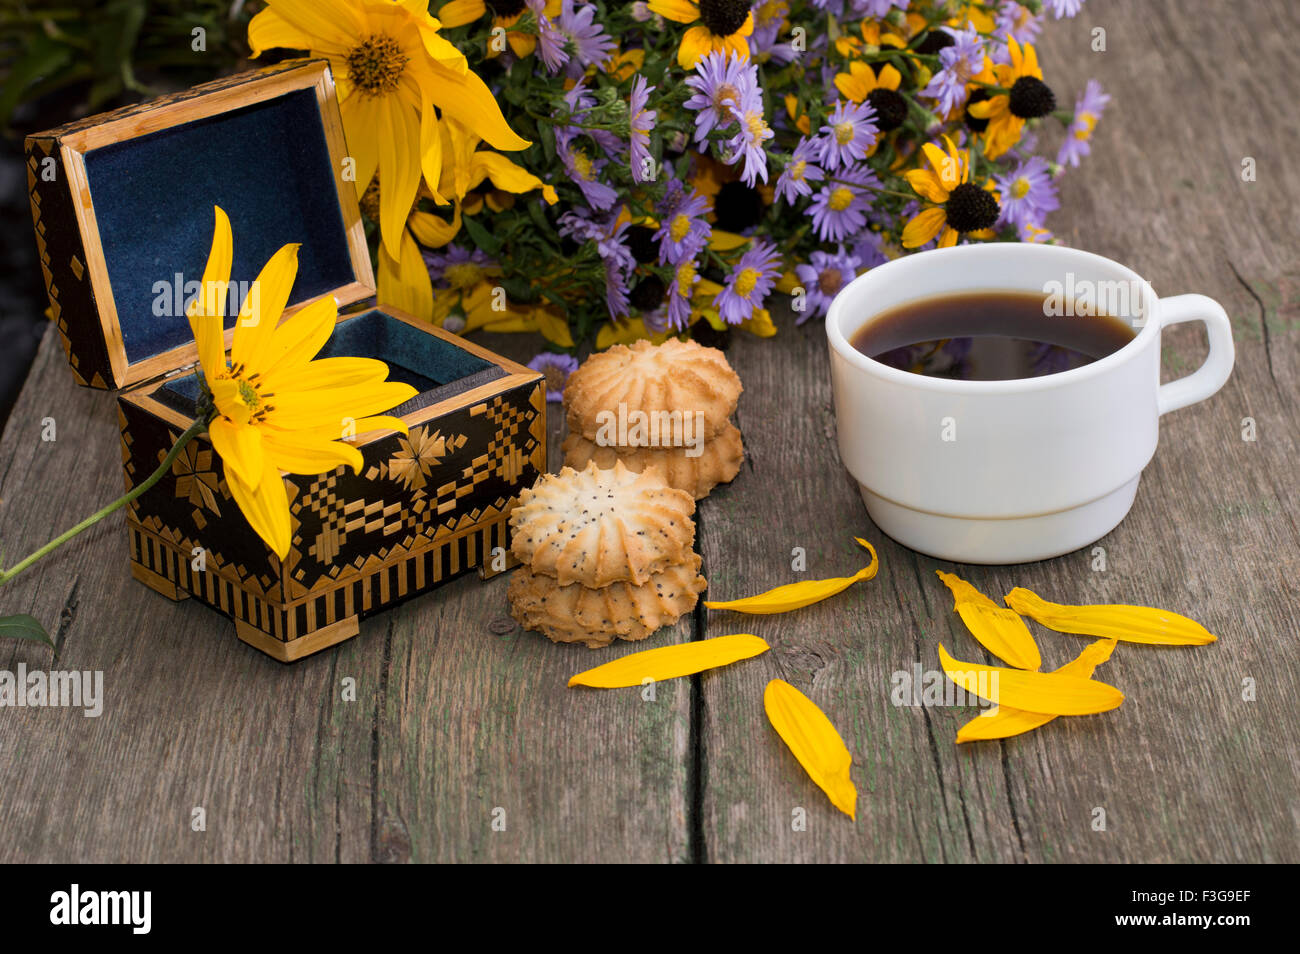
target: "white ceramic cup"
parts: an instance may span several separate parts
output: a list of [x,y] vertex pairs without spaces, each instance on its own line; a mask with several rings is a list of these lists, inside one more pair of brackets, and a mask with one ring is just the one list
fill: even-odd
[[[1150,285],[1125,266],[1091,253],[1050,245],[989,243],[915,253],[871,269],[839,291],[826,318],[840,457],[859,486],[870,517],[885,534],[917,551],[957,563],[1015,564],[1062,555],[1094,542],[1116,526],[1132,506],[1141,472],[1155,452],[1160,415],[1213,396],[1229,377],[1235,356],[1229,320],[1221,305],[1202,295],[1184,295],[1158,299]],[[949,380],[898,370],[856,351],[850,340],[878,315],[908,302],[969,291],[1055,293],[1059,302],[1082,311],[1091,288],[1092,302],[1138,329],[1133,341],[1086,366],[1040,377],[991,381]],[[1196,372],[1167,384],[1159,384],[1161,328],[1193,319],[1205,323],[1209,355]],[[1044,322],[1073,320],[1045,315]]]

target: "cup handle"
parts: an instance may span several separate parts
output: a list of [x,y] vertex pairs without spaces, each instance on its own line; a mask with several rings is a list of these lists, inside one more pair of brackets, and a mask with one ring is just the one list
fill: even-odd
[[1203,364],[1191,374],[1158,387],[1157,399],[1159,415],[1202,401],[1215,394],[1227,380],[1233,367],[1235,352],[1229,319],[1223,308],[1214,300],[1200,294],[1186,294],[1161,299],[1159,303],[1160,325],[1162,329],[1171,325],[1197,320],[1205,325],[1209,346],[1209,352]]

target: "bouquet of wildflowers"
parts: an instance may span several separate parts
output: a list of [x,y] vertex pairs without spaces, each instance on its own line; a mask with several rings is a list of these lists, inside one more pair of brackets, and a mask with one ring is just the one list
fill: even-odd
[[[375,237],[380,302],[404,308],[452,330],[538,331],[561,349],[737,327],[764,337],[776,333],[769,309],[784,299],[800,322],[824,315],[834,293],[859,273],[910,250],[974,241],[1052,241],[1045,219],[1058,206],[1056,176],[1089,152],[1089,137],[1108,99],[1091,81],[1072,109],[1061,107],[1032,45],[1045,19],[1077,14],[1084,0],[450,0],[427,9],[421,0],[270,0],[249,26],[252,46],[296,46],[332,60],[348,141],[358,160],[357,191]],[[1053,158],[1038,154],[1039,126],[1051,117],[1065,127],[1064,141]]]

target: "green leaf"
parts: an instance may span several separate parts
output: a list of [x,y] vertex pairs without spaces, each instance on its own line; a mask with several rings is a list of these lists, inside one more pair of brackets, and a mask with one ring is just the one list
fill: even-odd
[[0,617],[0,637],[30,640],[43,643],[54,649],[55,644],[40,622],[30,615],[26,614],[16,614],[8,616]]
[[463,216],[462,222],[465,229],[478,248],[495,258],[500,254],[500,244],[494,236],[471,216]]

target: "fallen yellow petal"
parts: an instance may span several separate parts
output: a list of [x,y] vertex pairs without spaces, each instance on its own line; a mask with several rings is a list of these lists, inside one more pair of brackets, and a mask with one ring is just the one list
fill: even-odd
[[954,608],[975,638],[993,654],[1015,668],[1037,671],[1041,665],[1041,655],[1034,639],[1023,619],[1013,610],[998,605],[971,585],[953,574],[936,570],[937,575],[952,592],[955,600]]
[[764,696],[764,708],[770,722],[810,777],[827,795],[835,807],[855,819],[857,792],[850,776],[851,756],[836,728],[816,705],[797,689],[785,681],[777,679],[768,682]]
[[1042,625],[1059,632],[1113,638],[1130,642],[1161,645],[1202,645],[1216,641],[1217,637],[1193,620],[1175,613],[1156,608],[1122,605],[1094,605],[1076,606],[1056,604],[1043,599],[1027,589],[1016,587],[1003,599],[1016,612],[1032,617]]
[[939,651],[941,666],[949,678],[968,692],[995,703],[1042,714],[1061,715],[1087,715],[1111,710],[1123,703],[1124,695],[1116,687],[1089,679],[1055,673],[1041,673],[955,661],[940,644]]
[[750,634],[735,634],[694,642],[662,647],[629,655],[575,675],[568,682],[568,687],[616,688],[642,685],[646,679],[660,681],[693,674],[760,655],[771,647],[762,639]]
[[[1046,724],[1055,719],[1055,715],[1036,713],[1004,706],[999,706],[976,717],[959,729],[956,738],[957,743],[1005,738],[1025,733]],[[1077,658],[1054,671],[1057,674],[1091,679],[1096,667],[1108,659],[1117,644],[1114,639],[1103,639],[1086,646]]]
[[879,564],[876,552],[870,543],[861,538],[854,539],[871,553],[871,563],[852,576],[819,580],[802,581],[777,587],[752,597],[723,602],[715,601],[705,601],[704,606],[713,609],[727,609],[750,614],[771,614],[785,612],[810,605],[840,593],[857,581],[872,579],[876,575]]

